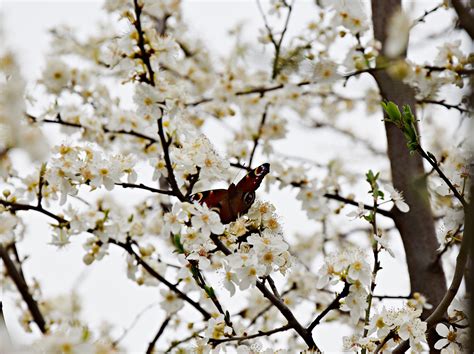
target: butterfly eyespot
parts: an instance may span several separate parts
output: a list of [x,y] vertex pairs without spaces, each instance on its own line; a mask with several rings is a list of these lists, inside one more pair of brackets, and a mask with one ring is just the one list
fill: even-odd
[[193,202],[197,201],[198,203],[203,197],[203,193],[197,193],[193,195],[190,198],[191,201]]
[[259,166],[254,170],[254,174],[257,176],[262,176],[260,175],[267,174],[269,171],[269,165],[270,164],[266,163]]
[[243,198],[246,205],[250,205],[254,202],[255,198],[255,192],[251,191],[244,194]]

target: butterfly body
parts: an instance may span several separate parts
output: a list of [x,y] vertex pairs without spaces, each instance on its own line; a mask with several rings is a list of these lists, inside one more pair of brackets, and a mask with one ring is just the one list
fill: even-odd
[[215,210],[220,216],[222,224],[226,224],[236,220],[239,216],[244,214],[249,210],[255,199],[255,192],[260,185],[263,179],[270,172],[270,165],[267,162],[252,170],[241,180],[236,184],[232,183],[228,189],[219,189],[209,190],[197,193],[190,196],[190,201],[205,204],[211,209]]

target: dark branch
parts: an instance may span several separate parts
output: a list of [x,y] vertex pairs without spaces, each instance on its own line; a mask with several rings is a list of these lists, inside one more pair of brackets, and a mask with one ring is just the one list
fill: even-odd
[[308,327],[307,329],[310,333],[321,321],[330,311],[335,309],[339,309],[340,305],[340,300],[345,297],[349,294],[349,289],[350,285],[349,283],[345,283],[344,287],[340,294],[338,294],[332,302],[327,306],[325,310],[320,313],[311,323]]
[[221,339],[215,339],[211,338],[210,337],[209,342],[212,346],[216,346],[223,343],[234,341],[243,341],[252,339],[264,336],[268,336],[281,332],[286,331],[293,328],[291,326],[287,324],[287,325],[276,328],[272,330],[266,331],[259,331],[258,333],[250,335],[238,337],[232,337]]
[[439,105],[444,107],[448,109],[454,109],[460,112],[461,113],[472,113],[469,109],[462,107],[460,106],[462,105],[455,105],[446,103],[445,100],[438,100],[440,101],[434,100],[430,100],[426,99],[424,100],[420,100],[416,102],[419,104],[428,104]]
[[137,44],[140,50],[140,58],[143,62],[147,69],[148,73],[148,79],[146,76],[142,78],[145,82],[150,84],[151,86],[155,86],[154,76],[154,72],[151,66],[150,57],[150,53],[148,53],[145,47],[145,42],[144,33],[142,28],[141,19],[142,5],[138,4],[138,0],[134,0],[134,4],[135,20],[133,24],[137,31],[138,35],[138,39]]
[[141,189],[156,193],[167,195],[175,195],[174,191],[168,190],[157,189],[152,187],[147,186],[143,184],[121,183],[116,183],[114,184],[125,188],[130,188]]
[[152,340],[149,344],[146,351],[146,354],[150,354],[153,353],[153,350],[156,343],[160,337],[163,333],[169,323],[171,319],[171,316],[168,316],[163,322],[159,328],[158,332],[156,334]]
[[6,201],[7,200],[0,200],[0,205],[4,206],[9,210],[14,213],[17,211],[23,211],[32,210],[36,211],[56,220],[59,223],[68,225],[69,223],[67,220],[61,217],[56,215],[49,211],[44,209],[42,206],[24,204]]
[[46,323],[44,318],[42,314],[36,301],[30,293],[29,288],[14,263],[11,259],[9,255],[7,250],[0,243],[0,255],[5,265],[5,267],[9,276],[15,284],[22,297],[26,304],[32,316],[33,320],[37,325],[41,332],[44,334],[47,332]]
[[175,285],[171,283],[161,275],[157,272],[135,252],[132,247],[130,243],[124,243],[113,239],[109,239],[109,243],[114,244],[120,247],[125,250],[128,254],[132,255],[138,264],[139,264],[152,276],[168,287],[171,291],[175,292],[178,296],[188,303],[201,313],[204,319],[207,320],[212,317],[199,303],[195,301],[190,298],[184,293]]

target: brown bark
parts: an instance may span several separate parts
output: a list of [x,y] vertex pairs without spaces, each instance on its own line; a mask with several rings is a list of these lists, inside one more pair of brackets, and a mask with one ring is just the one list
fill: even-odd
[[[438,243],[436,237],[433,217],[429,201],[422,158],[419,154],[410,154],[406,145],[406,140],[401,131],[394,125],[386,122],[385,125],[393,185],[398,190],[403,192],[406,201],[410,207],[410,212],[406,214],[397,211],[393,213],[394,221],[400,233],[404,245],[411,286],[411,292],[419,292],[426,296],[431,304],[436,306],[440,301],[447,290],[445,276],[440,262],[437,258]],[[408,104],[415,113],[415,96],[413,90],[407,85],[398,80],[392,78],[384,71],[374,71],[373,75],[378,85],[383,98],[394,102],[400,106]],[[372,5],[372,16],[375,38],[380,41],[383,45],[386,39],[386,28],[389,18],[401,5],[401,0],[387,0],[381,1],[373,0]],[[424,318],[428,315],[430,311],[425,311]]]

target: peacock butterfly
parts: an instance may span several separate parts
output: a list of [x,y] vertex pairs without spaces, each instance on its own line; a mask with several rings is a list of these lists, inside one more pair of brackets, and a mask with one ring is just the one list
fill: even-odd
[[208,208],[219,213],[222,224],[227,224],[237,219],[240,215],[244,214],[249,210],[255,199],[255,192],[259,187],[263,179],[270,171],[270,163],[265,163],[252,170],[235,185],[233,182],[228,189],[218,189],[203,191],[190,196],[190,201],[202,204],[206,204]]

